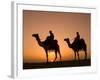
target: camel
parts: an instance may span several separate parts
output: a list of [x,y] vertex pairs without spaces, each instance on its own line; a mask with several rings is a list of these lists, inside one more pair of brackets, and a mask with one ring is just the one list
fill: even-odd
[[73,41],[71,45],[69,38],[65,38],[64,41],[66,41],[69,47],[72,48],[73,52],[74,50],[75,58],[76,61],[76,53],[78,56],[78,60],[80,60],[79,55],[79,51],[82,50],[85,52],[85,59],[87,59],[87,47],[85,42],[84,39],[81,39],[77,42]]
[[55,58],[53,62],[55,62],[57,58],[57,51],[60,57],[60,62],[61,60],[61,55],[59,45],[57,44],[57,40],[53,40],[52,44],[45,44],[46,42],[46,40],[41,42],[41,41],[38,34],[32,34],[32,37],[35,37],[39,45],[40,46],[44,48],[46,54],[47,64],[48,62],[48,52],[50,51],[54,51],[55,53]]

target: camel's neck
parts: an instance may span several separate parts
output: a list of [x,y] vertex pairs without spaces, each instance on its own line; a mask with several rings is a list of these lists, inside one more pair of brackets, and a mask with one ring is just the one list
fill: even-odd
[[42,46],[42,43],[39,37],[40,36],[36,37],[35,37],[39,45]]
[[69,47],[71,48],[71,45],[70,41],[67,41]]

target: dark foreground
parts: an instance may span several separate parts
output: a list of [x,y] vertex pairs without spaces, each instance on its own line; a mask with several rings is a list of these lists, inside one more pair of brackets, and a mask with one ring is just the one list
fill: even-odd
[[23,69],[33,69],[46,68],[52,68],[65,67],[74,67],[87,66],[91,66],[91,60],[89,59],[85,60],[83,60],[77,61],[79,60],[70,61],[66,61],[56,62],[42,63],[24,63],[23,65]]

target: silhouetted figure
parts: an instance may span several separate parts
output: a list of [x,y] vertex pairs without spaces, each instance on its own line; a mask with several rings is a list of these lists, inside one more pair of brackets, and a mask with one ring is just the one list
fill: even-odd
[[54,39],[54,35],[50,29],[49,33],[51,35],[47,37],[45,41],[45,43],[46,45],[51,44],[52,44],[53,47]]
[[74,42],[75,45],[77,43],[78,46],[80,43],[79,44],[80,38],[79,32],[76,32],[76,36]]
[[[54,35],[51,30],[49,32],[50,36],[47,36],[46,41],[45,39],[45,44],[48,45],[49,44],[54,44],[53,42],[54,38]],[[52,46],[53,46],[54,45],[52,45]]]
[[[35,37],[39,45],[39,46],[43,47],[46,53],[47,63],[48,61],[48,52],[50,51],[54,51],[55,53],[55,57],[54,61],[56,61],[57,57],[57,51],[60,57],[60,61],[61,59],[61,55],[59,46],[57,42],[57,40],[53,40],[52,40],[52,43],[51,44],[47,42],[47,40],[41,42],[41,41],[38,34],[32,34],[32,37]],[[51,36],[48,37],[51,37],[50,40],[51,38],[54,39],[53,38],[52,34]],[[47,37],[47,39],[48,39],[48,38]]]
[[54,40],[54,35],[50,29],[49,34],[50,32],[50,36],[49,36],[51,40]]
[[[75,59],[76,59],[76,54],[78,55],[78,59],[81,59],[79,58],[79,53],[78,53],[80,50],[83,50],[85,52],[85,59],[87,59],[87,47],[85,42],[84,39],[80,39],[80,36],[79,33],[77,33],[77,37],[76,37],[76,40],[74,40],[74,42],[72,42],[72,44],[70,42],[69,38],[65,38],[64,41],[66,41],[69,47],[72,48],[75,54]],[[77,41],[76,41],[77,40]]]

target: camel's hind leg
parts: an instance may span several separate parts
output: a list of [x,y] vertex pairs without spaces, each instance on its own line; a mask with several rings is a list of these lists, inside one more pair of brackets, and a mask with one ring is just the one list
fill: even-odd
[[79,60],[80,60],[79,53],[77,51],[78,59]]
[[57,50],[55,50],[55,56],[54,63],[56,61],[57,57]]
[[87,59],[87,51],[85,51],[85,59]]
[[75,57],[75,61],[76,59],[76,51],[74,51]]
[[59,58],[60,56],[60,62],[61,60],[61,55],[60,50],[58,50]]
[[87,49],[86,45],[83,49],[83,50],[85,53],[85,58],[83,59],[87,59]]

